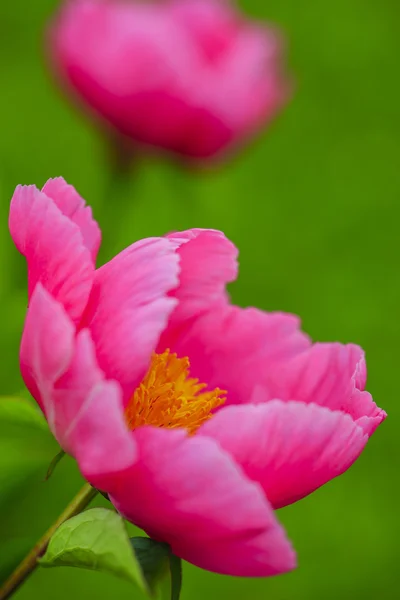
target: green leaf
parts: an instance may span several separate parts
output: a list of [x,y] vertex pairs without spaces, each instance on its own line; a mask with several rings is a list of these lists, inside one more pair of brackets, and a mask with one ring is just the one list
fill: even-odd
[[[62,524],[51,538],[46,552],[39,562],[42,567],[50,567],[65,566],[81,568],[109,573],[134,583],[146,594],[152,597],[179,600],[182,580],[181,565],[180,559],[173,555],[168,545],[145,537],[136,537],[129,539],[124,521],[116,512],[103,508],[95,508],[83,512]],[[168,589],[165,593],[167,583]]]
[[171,584],[171,600],[179,600],[181,592],[182,584],[182,563],[181,559],[170,552],[170,562]]
[[67,521],[59,527],[51,539],[46,552],[39,562],[41,566],[46,567],[67,566],[87,569],[109,573],[137,584],[142,591],[149,595],[150,590],[130,543],[123,519],[116,513],[110,510],[102,508],[95,508],[83,512]]
[[167,544],[143,537],[135,537],[130,540],[148,586],[153,596],[165,598],[170,598],[170,600],[179,600],[181,591],[182,581],[182,574],[181,559],[172,554],[170,547]]
[[145,537],[135,537],[130,539],[131,544],[141,569],[144,578],[150,591],[153,596],[160,596],[160,585],[163,579],[167,577],[169,573],[169,561],[170,549],[168,545]]

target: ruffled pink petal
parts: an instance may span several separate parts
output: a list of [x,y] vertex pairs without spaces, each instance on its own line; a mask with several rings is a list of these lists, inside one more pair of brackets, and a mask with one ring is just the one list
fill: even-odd
[[54,410],[54,432],[61,446],[76,458],[84,477],[93,485],[102,489],[108,487],[110,479],[129,467],[136,458],[136,445],[125,423],[121,389],[117,382],[105,380],[104,375],[97,365],[94,346],[88,330],[82,330],[77,336],[72,360],[67,371],[57,382],[53,390],[52,399]]
[[305,404],[301,402],[285,402],[274,400],[263,404],[227,407],[221,410],[199,430],[198,434],[212,437],[222,446],[243,469],[247,476],[260,484],[274,508],[279,508],[299,500],[330,480],[344,472],[358,457],[366,444],[368,437],[349,415],[312,404]]
[[202,568],[219,573],[242,576],[266,576],[290,570],[295,566],[295,556],[282,528],[278,523],[270,506],[258,485],[248,480],[227,454],[210,438],[198,436],[189,438],[183,430],[166,430],[148,427],[139,429],[133,434],[138,445],[138,461],[112,492],[112,501],[118,510],[131,521],[147,531],[153,538],[169,543],[175,554]]
[[268,378],[267,389],[269,398],[279,398],[283,400],[297,400],[328,407],[332,410],[339,410],[349,414],[363,429],[370,436],[376,428],[386,417],[386,413],[374,403],[370,394],[364,390],[366,379],[366,370],[364,354],[361,348],[353,344],[345,345],[337,343],[320,343],[314,345],[285,363],[280,364]]
[[188,89],[192,88],[194,51],[186,41],[186,37],[178,25],[158,3],[99,2],[95,0],[65,3],[49,32],[50,53],[56,75],[62,85],[66,84],[83,99],[96,114],[104,118],[122,133],[144,143],[172,149],[190,145],[188,130],[193,128],[194,109],[187,101]]
[[55,382],[66,370],[73,356],[75,328],[61,304],[54,300],[40,283],[35,287],[27,314],[21,342],[20,355],[20,365],[23,378],[27,387],[42,409],[49,422],[50,427],[53,427],[54,419],[54,414],[52,398],[52,389]]
[[93,286],[86,313],[82,321],[82,327],[89,327],[95,344],[97,357],[100,367],[109,379],[116,379],[122,387],[124,399],[128,399],[146,372],[151,356],[157,345],[160,334],[165,327],[171,313],[177,302],[174,298],[168,297],[168,293],[178,285],[179,259],[174,247],[166,238],[149,238],[134,244],[96,271]]
[[186,33],[188,38],[188,44],[194,44],[197,48],[206,64],[212,65],[223,58],[229,51],[236,40],[240,27],[238,15],[234,13],[226,2],[219,0],[175,0],[171,3],[170,16],[175,19]]
[[215,230],[192,229],[186,231],[170,234],[166,237],[176,247],[180,262],[181,270],[179,280],[179,287],[171,293],[179,302],[170,320],[169,327],[169,336],[174,327],[178,327],[186,320],[203,312],[216,302],[226,298],[226,285],[236,279],[238,268],[237,262],[238,250],[231,241],[227,239],[222,232]]
[[284,363],[310,345],[308,337],[300,331],[298,318],[292,315],[280,313],[268,313],[252,308],[243,309],[222,303],[201,316],[186,327],[176,331],[168,329],[163,338],[164,347],[169,347],[180,356],[190,356],[191,374],[204,382],[208,383],[210,388],[219,387],[228,391],[227,404],[238,404],[250,402],[255,390],[265,382],[275,371],[278,364]]
[[91,207],[87,206],[85,202],[72,185],[67,184],[63,177],[49,179],[44,186],[41,191],[51,198],[64,215],[77,225],[81,231],[84,244],[90,252],[92,257],[93,263],[95,263],[101,240],[101,232],[97,222],[93,219]]
[[91,483],[101,489],[108,486],[110,480],[133,463],[136,457],[135,443],[124,421],[121,390],[116,382],[106,381],[96,362],[94,345],[87,330],[82,330],[75,339],[75,328],[61,304],[54,300],[39,283],[35,288],[27,315],[20,351],[21,371],[27,386],[43,410],[53,433],[63,449],[76,458],[83,474]]
[[28,267],[28,292],[30,298],[39,281],[53,297],[62,304],[70,317],[75,321],[79,320],[88,299],[94,275],[94,265],[89,251],[84,244],[81,230],[78,225],[62,213],[53,200],[34,186],[18,186],[12,198],[9,219],[10,232],[17,248],[26,259]]
[[[248,135],[273,117],[288,99],[289,93],[288,77],[283,67],[285,51],[283,41],[278,31],[248,23],[247,27],[243,27],[232,49],[220,69],[219,74],[225,85],[220,85],[218,94],[215,98],[215,109],[220,115],[224,115],[224,120],[234,128],[237,136]],[[236,98],[236,103],[223,103],[224,93]]]

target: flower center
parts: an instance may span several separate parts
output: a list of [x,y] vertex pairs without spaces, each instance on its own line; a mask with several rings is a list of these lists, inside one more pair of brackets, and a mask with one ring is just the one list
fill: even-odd
[[217,388],[211,391],[202,391],[208,386],[189,376],[190,363],[188,357],[181,358],[167,350],[162,354],[153,354],[149,370],[131,398],[125,412],[125,418],[130,430],[143,425],[148,425],[171,428],[186,428],[189,433],[193,434],[206,421],[212,417],[212,410],[225,402],[226,392]]

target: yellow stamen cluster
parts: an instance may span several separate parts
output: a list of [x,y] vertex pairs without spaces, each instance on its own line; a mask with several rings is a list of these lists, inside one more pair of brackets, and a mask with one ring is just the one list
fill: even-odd
[[172,428],[185,428],[191,434],[195,433],[198,428],[212,416],[212,410],[224,403],[226,392],[217,388],[211,391],[202,391],[208,386],[189,376],[190,361],[187,357],[181,358],[167,350],[162,354],[153,354],[148,372],[134,393],[126,409],[125,415],[126,421],[131,430],[143,425]]

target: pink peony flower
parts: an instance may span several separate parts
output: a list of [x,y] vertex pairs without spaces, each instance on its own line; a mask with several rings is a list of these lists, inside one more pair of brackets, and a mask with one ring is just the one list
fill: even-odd
[[300,499],[347,469],[360,454],[371,434],[386,416],[365,390],[366,372],[363,351],[355,345],[313,344],[299,329],[299,320],[291,315],[231,306],[224,286],[237,277],[237,249],[220,231],[196,229],[136,242],[99,269],[94,268],[101,235],[89,209],[75,190],[61,178],[48,181],[40,192],[35,186],[17,187],[11,203],[9,230],[18,249],[27,259],[29,304],[20,350],[21,371],[27,386],[43,411],[51,429],[63,449],[75,457],[85,478],[94,486],[109,493],[115,508],[154,538],[169,543],[175,554],[207,570],[241,576],[265,576],[287,571],[295,566],[294,553],[272,510]]
[[119,132],[137,142],[169,150],[184,156],[203,158],[212,156],[229,146],[248,137],[272,118],[288,97],[289,87],[281,66],[282,44],[278,33],[255,22],[249,22],[225,0],[163,0],[159,1],[127,0],[69,0],[51,25],[49,51],[55,72],[60,80],[99,116]]

